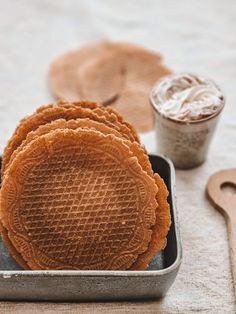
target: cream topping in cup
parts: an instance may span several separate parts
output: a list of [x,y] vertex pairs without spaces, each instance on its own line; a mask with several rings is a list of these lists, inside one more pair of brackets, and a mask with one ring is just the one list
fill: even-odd
[[200,120],[217,112],[224,104],[224,96],[218,88],[212,81],[190,74],[181,73],[168,76],[157,83],[152,90],[152,97],[157,109],[161,115],[174,119],[187,121]]

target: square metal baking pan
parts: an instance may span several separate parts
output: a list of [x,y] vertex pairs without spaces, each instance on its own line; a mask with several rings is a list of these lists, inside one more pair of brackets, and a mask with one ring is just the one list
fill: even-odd
[[32,300],[43,301],[47,300],[54,301],[100,301],[119,300],[144,299],[159,298],[164,296],[174,281],[181,263],[182,256],[182,252],[179,234],[179,229],[176,214],[175,185],[175,177],[173,165],[169,160],[161,156],[155,155],[150,155],[150,160],[154,171],[158,173],[164,180],[170,192],[168,200],[170,204],[172,223],[167,240],[167,245],[164,250],[158,253],[153,259],[148,269],[144,271],[60,271],[33,271],[23,270],[13,261],[3,243],[0,240],[0,300]]

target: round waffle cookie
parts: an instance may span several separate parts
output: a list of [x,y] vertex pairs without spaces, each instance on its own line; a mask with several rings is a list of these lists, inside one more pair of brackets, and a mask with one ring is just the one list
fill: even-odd
[[78,83],[78,74],[80,69],[92,59],[98,55],[102,55],[111,49],[111,44],[107,42],[98,42],[100,43],[89,44],[79,49],[74,50],[64,54],[55,59],[55,61],[50,65],[49,74],[49,84],[53,94],[58,99],[63,99],[68,101],[81,100],[82,97]]
[[8,232],[9,239],[17,250],[32,269],[127,269],[134,263],[138,256],[146,251],[150,241],[152,232],[151,228],[155,222],[155,213],[157,206],[156,198],[157,188],[154,180],[145,172],[141,168],[136,159],[122,140],[112,135],[104,135],[97,131],[81,129],[75,131],[69,130],[56,130],[38,138],[27,145],[23,151],[19,152],[6,172],[1,192],[1,219]]
[[[123,117],[114,109],[110,107],[105,107],[95,102],[87,101],[72,102],[68,102],[60,100],[56,104],[56,106],[62,107],[68,109],[80,107],[93,110],[93,112],[97,114],[100,117],[106,118],[107,122],[111,122],[115,125],[115,129],[117,127],[125,134],[130,133],[130,137],[131,141],[136,140],[139,144],[140,140],[136,130],[133,126],[133,125],[123,119]],[[36,111],[36,113],[43,112],[44,110],[54,108],[55,106],[54,104],[50,104],[45,106],[39,107]]]
[[[121,128],[123,128],[125,133],[126,132],[130,132],[132,137],[138,142],[140,142],[139,137],[136,130],[133,126],[133,125],[123,119],[123,117],[114,109],[110,107],[105,107],[95,102],[87,101],[72,102],[68,102],[60,100],[56,104],[56,105],[67,109],[81,107],[93,110],[98,116],[100,116],[105,117],[108,121],[113,123]],[[36,111],[36,113],[42,112],[47,109],[49,109],[55,107],[55,105],[54,104],[50,104],[45,106],[39,107]]]
[[[49,85],[54,96],[58,99],[62,99],[69,101],[81,100],[85,97],[91,99],[92,95],[100,98],[94,100],[106,103],[117,97],[124,82],[124,72],[125,70],[122,64],[113,62],[113,71],[110,66],[110,62],[106,63],[102,62],[104,57],[109,58],[118,53],[124,54],[125,53],[135,53],[146,54],[147,50],[137,45],[122,42],[118,43],[103,41],[90,44],[88,44],[78,49],[66,53],[56,58],[50,66],[49,73]],[[93,77],[98,75],[103,80],[99,84],[100,95],[98,90],[94,90],[95,87],[98,88]],[[161,61],[161,57],[159,54],[148,51],[149,54],[155,56],[157,60]],[[88,94],[88,89],[90,88],[92,94]],[[87,66],[89,74],[85,71]],[[85,86],[80,86],[83,81]],[[93,65],[95,62],[95,71]],[[99,67],[99,73],[96,71]],[[101,69],[101,62],[103,66]]]
[[124,120],[122,115],[117,111],[113,108],[109,107],[105,107],[100,105],[95,102],[84,101],[76,102],[71,102],[59,101],[57,104],[60,106],[67,108],[81,106],[81,107],[90,109],[100,116],[105,116],[108,120],[109,121],[113,121],[114,124],[118,124],[119,125],[121,124],[125,126],[126,132],[128,127],[129,131],[134,139],[140,144],[140,140],[136,130],[131,123],[128,122]]
[[37,129],[40,125],[45,124],[54,120],[58,119],[63,118],[67,120],[81,118],[88,118],[92,119],[96,121],[102,122],[108,126],[114,128],[118,131],[121,132],[124,137],[132,141],[136,141],[134,137],[126,125],[121,123],[116,119],[114,115],[109,118],[109,116],[105,116],[99,115],[91,109],[84,108],[77,103],[77,107],[64,108],[60,106],[49,105],[45,107],[39,109],[32,115],[22,120],[12,136],[6,147],[4,151],[2,163],[2,173],[4,173],[4,170],[9,162],[12,154],[22,142],[26,137],[28,133],[32,131]]
[[[57,59],[51,68],[57,69],[53,76],[51,69],[49,75],[50,81],[54,82],[52,89],[54,94],[66,100],[86,98],[101,102],[102,104],[114,106],[129,121],[135,124],[136,128],[141,132],[146,132],[154,128],[152,109],[149,103],[149,93],[151,88],[156,81],[162,77],[171,73],[169,69],[162,64],[162,58],[160,54],[143,48],[133,44],[123,43],[101,42],[78,49],[77,52],[69,53]],[[67,80],[63,85],[63,73]],[[70,64],[70,72],[67,71],[68,64]],[[88,50],[87,56],[82,52]],[[90,53],[91,47],[93,47],[93,53]],[[71,57],[71,54],[77,55],[77,57]],[[82,54],[84,58],[79,57]],[[70,84],[68,87],[68,80]]]
[[124,90],[120,98],[111,106],[115,109],[131,123],[137,127],[140,131],[144,132],[149,131],[153,128],[154,124],[154,118],[152,108],[149,104],[149,100],[147,96],[147,92],[144,90],[127,88],[129,89]]
[[20,254],[15,248],[8,236],[8,232],[6,228],[3,226],[1,222],[0,221],[0,226],[1,238],[6,247],[10,253],[12,257],[17,263],[19,266],[26,270],[28,270],[30,269],[28,265],[25,260],[24,260]]
[[59,129],[69,129],[88,128],[99,131],[100,132],[104,134],[112,134],[119,138],[123,138],[121,133],[120,133],[116,130],[115,129],[108,126],[103,123],[99,122],[87,118],[81,119],[75,119],[69,120],[61,119],[55,120],[49,123],[39,126],[35,131],[31,131],[27,136],[26,138],[21,144],[12,154],[9,162],[5,170],[9,167],[14,159],[18,154],[20,152],[32,141],[36,139],[40,136],[44,135],[54,130]]
[[[101,74],[101,67],[106,68],[106,71],[110,73],[110,81],[113,71],[113,76],[117,76],[117,67],[123,69],[124,76],[123,83],[124,88],[128,85],[132,84],[136,85],[137,82],[142,83],[142,88],[152,85],[162,76],[170,73],[170,70],[165,67],[162,63],[162,58],[158,53],[150,51],[139,46],[115,43],[112,43],[113,49],[109,49],[106,54],[97,54],[96,58],[91,58],[89,62],[85,63],[80,72],[79,83],[81,90],[85,89],[87,90],[86,97],[91,97],[91,93],[93,93],[94,83],[94,79],[89,79],[91,76],[96,77],[99,82],[100,86],[99,86],[102,91],[106,88],[109,88],[108,79]],[[119,90],[111,85],[111,91]]]
[[133,155],[137,157],[140,165],[141,165],[143,170],[149,175],[154,178],[158,191],[156,195],[156,198],[158,205],[156,209],[156,220],[155,224],[152,228],[152,235],[150,243],[148,248],[143,254],[139,255],[137,259],[134,264],[129,269],[134,270],[146,269],[148,266],[147,260],[151,261],[151,259],[155,254],[157,252],[164,248],[166,244],[166,237],[168,233],[171,223],[170,208],[167,199],[169,193],[165,184],[162,178],[158,174],[154,174],[147,154],[145,150],[141,146],[136,143],[132,143],[126,140],[125,143],[129,148],[132,151]]
[[78,72],[78,88],[80,89],[82,98],[85,99],[90,99],[103,104],[106,105],[113,102],[116,98],[117,99],[122,90],[125,83],[125,69],[122,62],[114,62],[113,54],[106,54],[101,58],[95,58],[94,63],[93,60],[86,65],[81,68]]
[[[169,205],[167,201],[168,192],[164,182],[158,175],[153,173],[148,157],[143,148],[136,143],[132,143],[126,140],[123,140],[124,144],[129,147],[134,156],[138,158],[139,163],[144,171],[146,171],[149,175],[155,179],[158,190],[156,197],[157,202],[159,205],[156,209],[156,222],[152,229],[153,231],[151,240],[147,251],[139,256],[136,261],[131,267],[130,269],[146,269],[148,266],[146,257],[151,259],[153,255],[164,247],[166,242],[166,238],[170,225],[171,220],[170,215]],[[101,123],[88,119],[80,119],[67,121],[63,119],[60,119],[45,125],[40,126],[37,130],[29,133],[26,139],[17,150],[13,154],[9,166],[16,155],[26,147],[30,142],[43,135],[53,130],[66,128],[71,129],[75,129],[83,127],[86,128],[92,128],[97,130],[104,134],[113,134],[122,139],[122,135],[115,130]],[[11,251],[18,263],[24,268],[24,260],[21,261],[18,253],[12,245]],[[7,233],[5,228],[3,226],[3,233],[5,238],[7,238]],[[3,241],[8,241],[8,246],[11,244],[9,239]]]
[[[85,118],[85,119],[68,120],[63,119],[59,119],[38,127],[35,131],[30,132],[22,143],[13,153],[10,159],[10,161],[6,168],[8,168],[12,162],[12,161],[17,155],[20,152],[32,141],[40,136],[48,133],[53,130],[60,129],[75,129],[83,127],[96,129],[104,134],[113,134],[118,137],[122,139],[122,135],[116,130],[107,126],[103,123],[98,122],[90,119]],[[1,235],[5,244],[7,246],[13,257],[21,267],[25,269],[29,269],[28,265],[17,251],[11,242],[8,236],[7,229],[1,225],[1,221],[0,223]]]
[[[126,71],[127,75],[126,80],[126,84],[119,96],[112,104],[112,105],[117,111],[121,113],[124,118],[135,126],[141,132],[146,132],[151,130],[154,126],[154,119],[152,109],[149,103],[149,93],[152,87],[156,81],[162,77],[167,75],[172,72],[162,64],[157,62],[154,57],[148,58],[145,56],[139,55],[139,57],[135,56],[127,59]],[[145,61],[146,57],[148,59]]]
[[156,220],[155,224],[152,228],[152,236],[147,250],[143,254],[139,255],[137,259],[134,263],[129,269],[132,270],[138,270],[145,269],[149,266],[149,262],[153,258],[154,254],[163,249],[166,245],[167,239],[166,239],[171,223],[170,208],[167,199],[169,193],[165,184],[162,178],[158,174],[154,174],[155,181],[158,188],[158,192],[156,196],[156,199],[158,203],[158,207],[156,209]]

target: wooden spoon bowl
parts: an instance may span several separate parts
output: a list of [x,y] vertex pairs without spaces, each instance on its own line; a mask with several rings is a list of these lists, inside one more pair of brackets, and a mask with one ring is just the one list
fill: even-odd
[[235,293],[236,295],[236,168],[231,169],[222,170],[214,174],[209,178],[206,189],[208,197],[215,208],[219,210],[224,216],[226,220],[228,230],[229,244],[231,260],[231,264]]

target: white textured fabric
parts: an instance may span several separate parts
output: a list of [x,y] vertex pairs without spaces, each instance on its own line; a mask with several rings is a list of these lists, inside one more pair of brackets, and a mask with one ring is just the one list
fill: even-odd
[[[175,283],[164,300],[153,302],[153,313],[235,313],[235,308],[228,249],[227,235],[224,219],[206,200],[204,190],[208,177],[218,169],[236,167],[236,93],[235,89],[236,79],[236,0],[183,0],[179,1],[163,0],[140,1],[136,0],[123,1],[107,0],[102,1],[92,0],[51,1],[43,0],[32,1],[28,0],[8,1],[0,0],[0,145],[1,152],[20,118],[30,113],[38,106],[52,101],[47,85],[47,72],[50,61],[63,52],[90,41],[104,39],[132,41],[160,51],[165,57],[165,63],[175,71],[189,71],[211,77],[221,86],[226,95],[227,103],[209,153],[209,158],[203,166],[189,171],[177,171],[177,187],[178,205],[184,254],[182,267]],[[155,151],[155,139],[153,133],[141,136],[149,151]],[[52,304],[48,307],[50,313],[54,313]],[[150,312],[150,302],[148,308]]]

